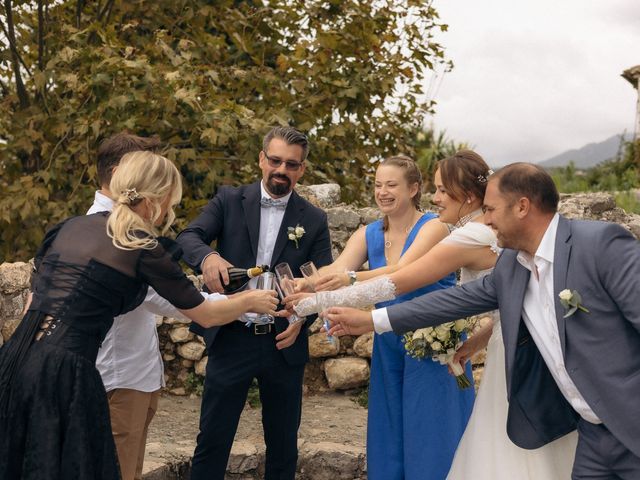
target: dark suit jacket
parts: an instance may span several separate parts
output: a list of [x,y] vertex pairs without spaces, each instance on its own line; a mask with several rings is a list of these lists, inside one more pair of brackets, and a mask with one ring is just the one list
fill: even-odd
[[[176,238],[184,250],[183,259],[191,267],[199,273],[202,260],[213,251],[210,244],[217,239],[216,251],[225,259],[235,266],[248,268],[255,265],[258,246],[260,226],[260,200],[261,196],[260,182],[238,187],[222,186],[217,194],[206,206],[201,214]],[[302,198],[294,191],[289,199],[275,245],[270,265],[274,266],[282,262],[288,263],[295,275],[299,274],[300,265],[311,260],[319,267],[332,263],[330,238],[326,215],[324,211],[314,206]],[[293,345],[282,351],[288,363],[294,365],[308,361],[308,336],[304,327]],[[210,350],[219,327],[205,329],[193,323],[191,330],[204,337],[208,349]],[[287,237],[287,227],[303,226],[306,234],[298,241],[299,247]],[[283,318],[276,318],[276,328],[278,332],[284,331],[289,323]]]
[[[559,335],[567,372],[591,408],[615,437],[636,455],[640,456],[640,417],[639,413],[640,384],[640,246],[637,240],[621,226],[612,223],[572,220],[560,217],[555,243],[554,270],[554,296]],[[388,308],[389,317],[395,333],[399,333],[499,308],[504,343],[509,404],[507,431],[513,443],[524,448],[537,448],[574,429],[578,415],[561,394],[528,331],[522,319],[522,307],[530,272],[517,261],[517,251],[505,249],[499,258],[492,274],[454,289],[441,290]],[[557,294],[564,289],[578,290],[589,313],[577,311],[567,319]]]

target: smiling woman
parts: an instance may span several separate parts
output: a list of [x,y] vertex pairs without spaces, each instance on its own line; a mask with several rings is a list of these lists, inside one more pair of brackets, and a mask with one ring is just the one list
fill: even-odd
[[[430,478],[442,480],[448,471],[454,452],[470,414],[473,401],[473,390],[460,391],[453,376],[449,375],[446,367],[429,361],[419,361],[406,355],[401,337],[389,333],[376,336],[373,346],[369,396],[367,451],[368,478],[372,480],[408,480],[424,478],[424,471],[430,471]],[[356,231],[348,241],[344,251],[333,264],[320,270],[328,279],[344,279],[348,283],[367,260],[371,269],[382,268],[418,258],[444,238],[449,232],[433,213],[421,213],[419,204],[422,180],[418,167],[411,158],[404,156],[393,156],[382,161],[376,171],[374,197],[383,218]],[[452,274],[430,285],[421,284],[419,288],[388,302],[377,304],[381,306],[404,301],[427,292],[452,286],[456,280]],[[432,412],[424,416],[423,411]]]

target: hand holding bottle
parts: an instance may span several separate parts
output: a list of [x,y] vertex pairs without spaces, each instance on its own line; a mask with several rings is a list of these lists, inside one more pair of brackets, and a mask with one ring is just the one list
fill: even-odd
[[207,256],[203,262],[202,269],[204,282],[211,292],[220,293],[224,292],[224,285],[229,284],[228,268],[233,267],[234,266],[216,253],[214,253]]

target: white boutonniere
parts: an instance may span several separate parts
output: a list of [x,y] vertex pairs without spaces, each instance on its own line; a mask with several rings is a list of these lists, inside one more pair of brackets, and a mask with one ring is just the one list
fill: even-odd
[[288,239],[294,242],[297,250],[299,247],[299,241],[303,236],[306,233],[304,228],[298,224],[294,227],[288,227]]
[[563,317],[566,318],[574,314],[578,309],[586,313],[589,313],[589,310],[582,305],[582,299],[580,295],[577,290],[566,289],[561,291],[558,295],[560,299],[560,302],[567,311]]

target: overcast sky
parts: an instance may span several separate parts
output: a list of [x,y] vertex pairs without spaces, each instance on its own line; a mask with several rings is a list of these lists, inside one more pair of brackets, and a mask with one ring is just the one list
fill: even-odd
[[450,138],[471,143],[493,167],[517,161],[541,161],[567,150],[603,140],[624,130],[633,131],[637,95],[630,84],[620,76],[624,69],[640,64],[640,0],[434,0],[443,22],[449,24],[449,31],[438,37],[455,65],[452,72],[443,75],[432,85],[438,105],[432,122],[438,130],[445,129]]

